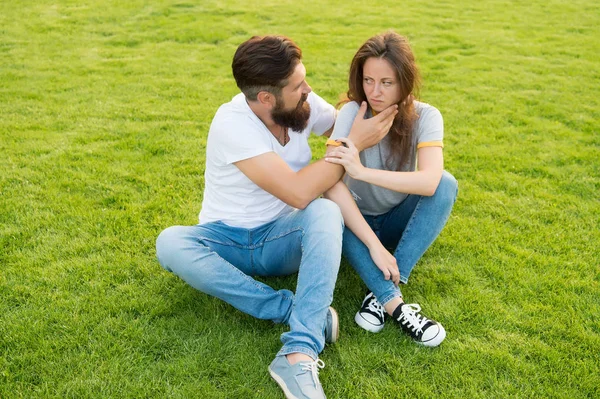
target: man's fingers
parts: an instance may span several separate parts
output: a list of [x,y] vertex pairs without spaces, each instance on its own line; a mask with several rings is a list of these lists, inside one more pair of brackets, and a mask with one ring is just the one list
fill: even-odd
[[367,105],[366,101],[363,101],[360,106],[359,110],[356,117],[355,116],[355,120],[360,120],[364,119],[365,114],[367,109]]
[[386,118],[381,121],[380,123],[386,126],[391,127],[392,123],[393,124],[395,117],[397,114],[397,112],[390,115]]
[[391,117],[393,119],[397,113],[397,108],[398,108],[397,104],[395,104],[390,106],[383,111],[374,117],[381,121],[386,120]]

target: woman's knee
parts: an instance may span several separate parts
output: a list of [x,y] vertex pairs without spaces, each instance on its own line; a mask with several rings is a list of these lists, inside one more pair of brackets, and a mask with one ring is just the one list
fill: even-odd
[[434,195],[445,202],[448,202],[453,205],[457,197],[458,191],[458,183],[454,176],[448,172],[444,170],[439,184]]

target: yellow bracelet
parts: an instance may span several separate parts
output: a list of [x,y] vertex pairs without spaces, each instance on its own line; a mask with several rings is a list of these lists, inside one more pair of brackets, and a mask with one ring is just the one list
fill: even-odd
[[343,145],[342,142],[339,142],[333,139],[328,139],[326,143],[326,145],[329,145],[337,147]]

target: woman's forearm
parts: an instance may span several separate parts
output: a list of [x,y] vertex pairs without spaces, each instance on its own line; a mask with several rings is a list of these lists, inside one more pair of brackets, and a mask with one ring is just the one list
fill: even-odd
[[428,147],[417,150],[418,164],[418,170],[411,172],[402,172],[365,168],[359,169],[359,174],[353,178],[394,191],[410,194],[429,196],[434,194],[440,182],[443,171],[443,155],[441,147]]
[[356,179],[391,190],[408,194],[413,194],[426,196],[430,196],[434,194],[441,179],[442,171],[424,171],[404,172],[388,171],[376,169],[365,168],[364,172]]
[[339,206],[343,216],[345,225],[348,228],[369,248],[373,248],[374,246],[381,245],[379,240],[360,212],[349,190],[344,183],[340,181],[326,192],[324,193],[324,197],[333,201]]

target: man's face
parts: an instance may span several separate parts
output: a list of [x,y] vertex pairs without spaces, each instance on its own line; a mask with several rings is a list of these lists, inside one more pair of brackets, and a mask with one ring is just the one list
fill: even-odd
[[308,95],[312,90],[305,80],[306,74],[306,69],[300,61],[289,79],[288,83],[282,90],[281,95],[275,97],[276,101],[275,105],[271,112],[271,116],[274,122],[280,125],[299,132],[305,129],[310,116],[310,104],[306,101]]

